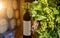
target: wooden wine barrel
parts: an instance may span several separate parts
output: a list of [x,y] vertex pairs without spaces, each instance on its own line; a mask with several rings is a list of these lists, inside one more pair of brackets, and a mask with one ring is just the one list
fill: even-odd
[[16,20],[15,19],[11,19],[10,22],[10,24],[12,28],[13,30],[16,25]]
[[14,13],[13,9],[9,7],[7,10],[7,17],[10,19],[14,17]]
[[5,33],[3,32],[7,31],[8,27],[8,23],[6,19],[0,19],[0,33]]
[[15,13],[15,18],[18,19],[19,17],[19,10],[16,10]]
[[17,1],[15,0],[13,0],[13,9],[17,9]]

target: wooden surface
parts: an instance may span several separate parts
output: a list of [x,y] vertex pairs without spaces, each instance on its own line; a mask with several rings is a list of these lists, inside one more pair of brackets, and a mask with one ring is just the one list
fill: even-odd
[[15,31],[15,38],[23,38],[22,33],[23,35],[22,30],[22,26],[19,26]]
[[15,31],[15,38],[23,38],[23,34],[22,36],[23,32],[23,15],[24,9],[23,8],[24,0],[20,0],[20,26],[18,26],[18,27]]

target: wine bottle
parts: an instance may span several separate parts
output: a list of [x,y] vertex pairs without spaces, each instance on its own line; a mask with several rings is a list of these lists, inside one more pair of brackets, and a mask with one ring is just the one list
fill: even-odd
[[23,17],[23,38],[32,38],[31,35],[32,37],[31,30],[31,16],[28,8],[26,8],[26,12]]

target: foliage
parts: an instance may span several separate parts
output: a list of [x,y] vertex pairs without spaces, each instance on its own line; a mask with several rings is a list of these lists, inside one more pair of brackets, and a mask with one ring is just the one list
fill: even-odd
[[60,38],[60,30],[59,32],[60,28],[60,23],[59,25],[60,21],[60,15],[59,17],[60,12],[59,9],[60,7],[58,6],[57,5],[56,0],[37,0],[39,1],[35,1],[31,3],[30,7],[30,11],[32,15],[32,20],[39,20],[41,24],[41,29],[40,27],[37,31],[39,35],[39,38]]

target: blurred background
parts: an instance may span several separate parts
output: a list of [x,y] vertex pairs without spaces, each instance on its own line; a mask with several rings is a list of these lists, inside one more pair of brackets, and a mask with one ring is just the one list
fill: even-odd
[[23,13],[24,10],[22,6],[23,6],[24,0],[0,0],[0,38],[4,38],[1,36],[4,36],[6,38],[22,38],[22,25]]

